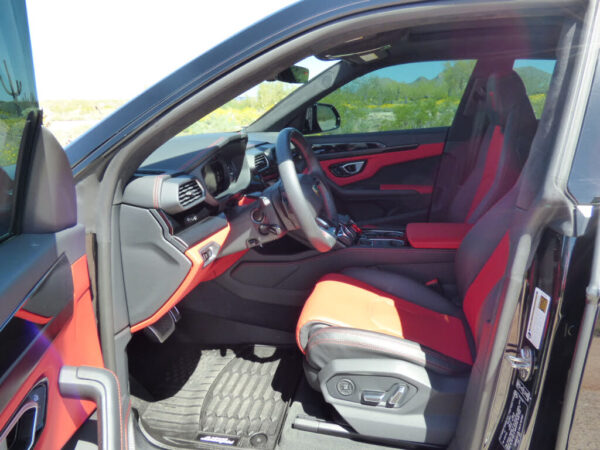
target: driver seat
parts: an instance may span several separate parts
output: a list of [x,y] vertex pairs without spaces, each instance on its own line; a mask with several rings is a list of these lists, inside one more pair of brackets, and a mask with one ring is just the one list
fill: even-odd
[[478,346],[484,333],[492,333],[490,324],[502,295],[503,281],[511,261],[510,225],[516,197],[516,187],[510,191],[477,222],[464,239],[456,254],[455,271],[459,300],[447,298],[417,281],[402,275],[374,268],[349,268],[338,274],[327,275],[318,282],[304,306],[297,325],[296,336],[298,345],[305,356],[305,373],[308,381],[359,435],[375,438],[436,445],[447,445],[454,434],[460,413],[472,365],[481,350]]

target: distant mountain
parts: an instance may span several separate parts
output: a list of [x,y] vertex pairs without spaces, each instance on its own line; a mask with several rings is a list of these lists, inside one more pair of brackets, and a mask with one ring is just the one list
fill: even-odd
[[543,93],[546,93],[548,90],[552,74],[531,66],[523,67],[515,68],[516,71],[522,79],[525,85],[528,95]]

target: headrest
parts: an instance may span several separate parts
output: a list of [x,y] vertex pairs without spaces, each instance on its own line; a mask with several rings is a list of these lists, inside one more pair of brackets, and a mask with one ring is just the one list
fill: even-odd
[[487,101],[486,108],[488,112],[493,115],[498,123],[504,124],[510,111],[518,107],[524,107],[530,109],[531,114],[533,114],[523,81],[517,73],[512,70],[509,72],[500,74],[495,72],[489,76],[486,89],[487,93]]

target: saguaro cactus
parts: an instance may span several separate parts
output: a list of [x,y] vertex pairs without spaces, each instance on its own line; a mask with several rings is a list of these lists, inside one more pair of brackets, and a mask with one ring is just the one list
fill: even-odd
[[5,81],[2,75],[0,73],[0,82],[2,86],[6,93],[10,95],[16,104],[18,98],[22,91],[22,84],[20,80],[15,80],[15,84],[13,87],[13,81],[10,75],[7,64],[6,60],[3,60],[3,62],[6,73],[7,80]]

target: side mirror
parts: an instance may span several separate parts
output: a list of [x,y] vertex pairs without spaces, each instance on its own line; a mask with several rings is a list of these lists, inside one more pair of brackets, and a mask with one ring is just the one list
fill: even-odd
[[341,124],[341,119],[337,110],[333,105],[320,103],[317,103],[307,108],[305,118],[305,129],[303,130],[304,134],[311,134],[331,131],[339,128]]

